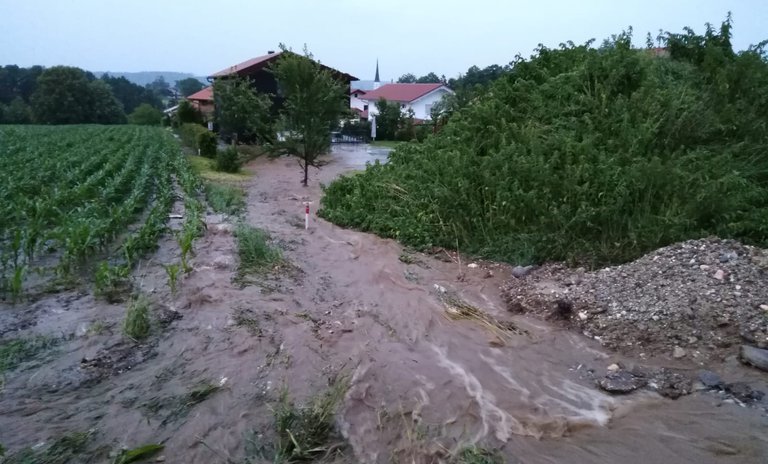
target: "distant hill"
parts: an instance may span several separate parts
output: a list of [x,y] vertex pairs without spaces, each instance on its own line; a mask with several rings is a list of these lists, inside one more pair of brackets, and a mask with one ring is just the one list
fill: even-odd
[[178,80],[181,80],[192,77],[197,79],[204,84],[208,84],[205,77],[198,76],[188,73],[159,71],[127,72],[93,71],[92,72],[96,77],[100,77],[105,73],[113,77],[124,77],[128,80],[136,84],[143,86],[152,82],[162,75],[165,81],[172,85]]

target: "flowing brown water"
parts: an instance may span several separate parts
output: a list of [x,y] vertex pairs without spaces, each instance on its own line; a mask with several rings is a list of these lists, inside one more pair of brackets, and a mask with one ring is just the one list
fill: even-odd
[[[0,401],[0,442],[12,449],[32,445],[67,431],[95,428],[103,444],[132,446],[164,440],[166,462],[235,462],[242,456],[247,432],[271,427],[269,404],[283,385],[299,400],[326,387],[329,378],[341,371],[350,374],[350,385],[337,420],[352,448],[349,463],[438,462],[464,446],[475,444],[501,449],[507,461],[528,463],[765,462],[768,455],[768,421],[760,411],[722,403],[712,393],[697,393],[674,401],[646,392],[614,397],[596,389],[587,369],[603,372],[613,361],[634,362],[603,351],[594,341],[535,319],[508,315],[499,296],[499,285],[509,277],[507,266],[481,262],[471,269],[467,263],[415,254],[418,263],[401,263],[402,247],[393,241],[337,227],[314,216],[321,194],[319,185],[377,158],[363,147],[337,147],[324,168],[313,172],[308,189],[300,185],[301,174],[294,159],[258,159],[250,167],[256,174],[248,184],[248,223],[266,230],[284,247],[286,256],[300,271],[265,284],[241,288],[231,282],[236,258],[232,236],[213,225],[197,246],[194,272],[183,280],[178,298],[169,295],[159,263],[171,260],[163,247],[154,261],[140,270],[142,286],[157,301],[179,310],[182,315],[146,352],[130,353],[138,362],[128,371],[90,382],[78,366],[82,358],[93,359],[105,346],[119,354],[119,325],[100,335],[84,335],[83,328],[97,320],[120,321],[124,307],[97,303],[88,295],[62,295],[41,300],[0,320],[5,325],[35,316],[34,332],[76,333],[53,360],[9,377]],[[200,380],[218,382],[225,378],[225,388],[191,410],[185,418],[163,424],[161,418],[147,416],[143,403],[180,394]],[[513,322],[521,331],[503,331],[480,320],[447,318],[446,295],[482,310],[492,320]],[[258,321],[261,337],[233,325],[233,314],[245,310]],[[743,378],[766,383],[761,375],[731,363],[722,367],[731,381]],[[303,201],[312,201],[310,229],[303,230]]]

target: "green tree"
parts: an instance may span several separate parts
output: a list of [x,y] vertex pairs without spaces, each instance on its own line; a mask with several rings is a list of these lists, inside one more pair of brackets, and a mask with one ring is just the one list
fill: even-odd
[[192,103],[187,100],[182,100],[179,104],[176,112],[176,116],[180,124],[189,123],[202,124],[203,120],[202,115],[199,110],[192,105]]
[[406,73],[398,78],[397,83],[414,83],[418,80],[417,79],[415,75],[411,73]]
[[247,79],[237,78],[222,78],[215,81],[213,85],[213,92],[215,103],[215,119],[218,125],[220,134],[225,140],[248,143],[259,141],[271,140],[270,115],[271,100],[268,95],[257,93]]
[[293,53],[283,47],[284,52],[272,68],[284,98],[284,104],[280,115],[281,127],[285,136],[284,147],[292,154],[298,157],[304,172],[303,185],[308,185],[308,166],[317,166],[316,159],[321,154],[327,152],[330,142],[330,132],[348,106],[347,93],[345,87],[332,73],[329,69],[321,66],[313,57],[305,46],[303,55]]
[[161,100],[166,98],[172,95],[169,83],[165,81],[164,76],[160,75],[152,82],[146,85],[146,88],[155,94]]
[[203,89],[203,85],[197,78],[185,78],[185,79],[176,81],[175,86],[179,93],[182,97],[186,97],[195,93]]
[[377,112],[375,118],[377,138],[381,140],[395,140],[397,132],[403,121],[404,117],[403,113],[398,102],[389,102],[381,98],[376,104]]
[[415,80],[416,83],[442,83],[444,79],[445,78],[442,79],[433,72],[430,72],[430,73]]
[[40,123],[49,124],[73,124],[86,122],[90,120],[92,107],[91,88],[85,73],[80,68],[63,66],[57,66],[45,70],[38,78],[38,86],[31,98],[32,108],[35,120]]
[[124,124],[127,120],[121,103],[114,97],[108,84],[101,80],[95,80],[89,83],[90,99],[90,103],[89,116],[82,122],[89,122],[101,124]]
[[162,120],[163,114],[160,110],[146,103],[142,103],[129,115],[129,121],[131,124],[142,125],[160,125]]
[[136,108],[143,103],[148,104],[158,109],[162,108],[162,102],[151,90],[136,84],[123,77],[113,77],[105,74],[100,78],[109,85],[116,98],[121,102],[126,113],[133,113]]
[[0,116],[0,121],[10,124],[27,124],[32,122],[32,112],[30,107],[20,96],[16,96],[5,109],[2,116]]
[[32,109],[35,121],[46,124],[63,124],[94,123],[111,124],[125,122],[125,116],[121,105],[113,95],[109,86],[102,81],[95,80],[91,74],[75,67],[57,66],[44,70],[39,77],[37,88],[31,97]]

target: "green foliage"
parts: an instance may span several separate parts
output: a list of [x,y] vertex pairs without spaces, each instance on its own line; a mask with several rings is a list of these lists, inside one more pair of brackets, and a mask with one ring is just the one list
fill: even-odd
[[731,52],[725,35],[710,28],[705,36],[668,34],[664,39],[672,53],[669,59],[630,47],[630,34],[621,34],[599,47],[564,45],[558,49],[539,48],[531,60],[519,60],[483,94],[456,112],[441,132],[419,144],[401,144],[391,155],[388,165],[374,164],[363,173],[345,177],[327,187],[320,214],[335,223],[370,231],[420,247],[438,245],[503,260],[567,260],[595,265],[628,261],[658,247],[694,237],[717,235],[763,245],[768,244],[768,139],[765,110],[768,106],[768,59],[760,47],[736,54]]
[[95,295],[104,298],[111,303],[121,301],[122,297],[130,291],[130,268],[127,266],[110,266],[105,260],[98,265],[94,275]]
[[50,337],[38,336],[26,338],[13,338],[0,340],[0,376],[6,372],[15,368],[22,363],[30,360],[40,353],[49,349],[58,342]]
[[125,123],[125,116],[122,106],[115,98],[109,86],[102,81],[93,80],[93,76],[76,67],[56,66],[42,72],[37,81],[37,87],[31,98],[31,102],[35,120],[40,123],[49,124],[67,124],[90,123],[108,124]]
[[145,339],[150,333],[151,327],[149,313],[149,299],[144,295],[140,295],[134,299],[129,304],[123,326],[123,330],[124,334],[133,339],[139,341]]
[[176,112],[176,118],[180,124],[193,124],[200,125],[204,121],[201,113],[189,100],[182,100],[178,105]]
[[196,143],[199,150],[199,154],[207,158],[215,158],[217,154],[217,148],[218,140],[215,133],[210,131],[206,130],[207,131],[198,133]]
[[189,148],[193,150],[197,155],[198,147],[199,149],[198,142],[200,135],[209,132],[207,128],[195,123],[186,123],[180,125],[178,129],[178,133],[182,143]]
[[339,379],[330,388],[308,399],[304,405],[298,406],[291,400],[286,389],[281,392],[280,401],[274,408],[274,414],[276,438],[274,449],[273,463],[313,462],[319,457],[327,454],[333,437],[336,433],[334,416],[336,409],[348,387],[347,379]]
[[[134,83],[122,76],[118,77],[114,77],[104,74],[100,79],[108,85],[116,99],[122,104],[125,112],[129,114],[134,112],[140,105],[145,104],[157,109],[162,108],[162,102],[152,91]],[[141,124],[135,122],[133,124]]]
[[389,102],[381,98],[376,104],[378,113],[375,117],[376,125],[376,138],[383,140],[396,140],[398,131],[403,123],[405,116],[402,111],[398,102]]
[[156,454],[164,449],[164,445],[160,444],[148,444],[127,450],[123,450],[118,454],[112,464],[129,464],[146,459]]
[[179,265],[175,263],[171,264],[164,264],[163,267],[166,272],[168,280],[168,285],[172,295],[176,294],[178,282],[178,278],[180,274],[181,269]]
[[205,190],[206,199],[208,203],[214,211],[231,215],[236,215],[243,211],[246,205],[245,200],[245,193],[242,188],[225,184],[213,183],[206,183]]
[[218,125],[221,136],[226,140],[231,140],[241,143],[251,143],[259,141],[271,141],[273,137],[270,116],[271,101],[268,95],[260,94],[253,89],[249,80],[241,78],[216,79],[213,85],[213,93],[215,101],[215,119]]
[[160,125],[163,117],[163,112],[156,108],[146,103],[142,103],[130,114],[129,121],[131,124],[142,125],[156,126]]
[[32,122],[32,112],[31,108],[21,97],[17,96],[4,109],[0,117],[0,122],[6,124],[27,124]]
[[189,77],[175,82],[175,86],[181,96],[187,97],[203,89],[204,85],[199,80],[195,78]]
[[239,268],[239,272],[242,274],[261,271],[267,267],[276,264],[282,260],[282,255],[279,249],[269,244],[269,235],[261,229],[255,228],[244,224],[240,224],[235,231],[235,236],[237,240],[238,255],[240,259]]
[[441,77],[437,76],[434,72],[431,72],[426,75],[417,78],[414,74],[410,73],[405,74],[398,78],[397,83],[441,83],[445,81],[445,77]]
[[74,462],[83,462],[82,457],[92,436],[92,432],[72,432],[64,435],[56,440],[49,446],[43,449],[37,448],[27,448],[4,458],[3,464],[66,464]]
[[16,65],[6,65],[0,68],[0,103],[5,104],[10,104],[14,99],[18,98],[25,103],[29,103],[31,97],[37,86],[37,79],[43,71],[42,66],[33,66],[29,68],[22,68]]
[[313,57],[305,47],[303,55],[293,53],[283,48],[284,52],[274,65],[272,70],[282,91],[284,102],[281,112],[280,128],[284,135],[284,139],[281,143],[282,148],[288,153],[298,157],[304,171],[303,183],[307,186],[309,166],[316,166],[316,158],[329,150],[331,128],[336,125],[348,106],[348,99],[343,85],[327,68],[323,68]]
[[452,464],[504,464],[504,460],[498,453],[490,451],[474,446],[462,449],[450,462]]
[[215,169],[221,172],[234,173],[238,172],[240,168],[239,155],[237,149],[233,146],[229,146],[222,150],[217,150],[216,157]]

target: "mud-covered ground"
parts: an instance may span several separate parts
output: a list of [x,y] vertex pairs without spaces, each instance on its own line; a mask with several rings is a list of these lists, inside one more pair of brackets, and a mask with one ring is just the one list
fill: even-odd
[[[471,260],[440,249],[428,254],[412,252],[392,241],[332,225],[314,216],[321,194],[320,184],[384,156],[361,147],[337,147],[321,171],[313,171],[308,189],[300,185],[301,174],[294,159],[258,159],[247,167],[255,174],[245,183],[248,207],[243,220],[270,233],[273,244],[280,247],[287,264],[239,279],[232,218],[209,214],[206,234],[196,243],[192,272],[180,278],[178,294],[172,296],[162,264],[178,260],[177,244],[169,237],[153,258],[135,270],[134,288],[147,294],[152,302],[153,333],[139,344],[121,334],[127,303],[106,304],[84,288],[36,296],[33,302],[0,307],[2,341],[45,339],[5,372],[0,399],[0,442],[12,453],[29,446],[44,449],[61,436],[75,431],[88,432],[86,451],[70,462],[108,462],[118,449],[159,442],[165,445],[161,458],[170,463],[223,463],[268,462],[265,450],[275,446],[275,410],[282,394],[301,403],[345,379],[346,388],[332,420],[339,435],[326,445],[338,463],[417,463],[460,462],[461,450],[474,446],[496,451],[509,463],[762,462],[768,453],[767,416],[759,401],[744,402],[722,389],[703,389],[700,381],[691,381],[690,393],[673,400],[654,384],[672,382],[670,373],[696,379],[692,349],[685,344],[686,357],[656,355],[668,351],[614,351],[562,321],[509,312],[510,283],[536,282],[536,272],[518,281],[511,266]],[[706,366],[728,384],[742,383],[753,391],[766,391],[766,375],[729,356],[708,356]],[[641,378],[643,386],[629,396],[608,393],[598,385],[607,373]],[[311,201],[310,229],[304,230],[304,204]],[[703,331],[697,347],[709,344]],[[585,309],[574,307],[575,318]]]

